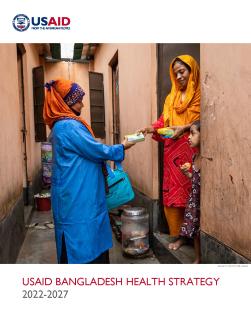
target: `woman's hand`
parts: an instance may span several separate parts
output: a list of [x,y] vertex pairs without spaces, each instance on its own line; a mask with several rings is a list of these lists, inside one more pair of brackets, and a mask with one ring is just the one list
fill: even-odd
[[185,131],[185,128],[182,126],[174,126],[170,128],[174,130],[174,136],[173,134],[172,139],[176,139],[183,135]]
[[154,131],[155,131],[153,127],[145,127],[147,128],[143,128],[136,131],[137,134],[142,133],[143,133],[145,137],[147,134],[154,133]]
[[129,142],[126,137],[121,144],[123,145],[125,150],[126,150],[130,148],[134,145],[136,144],[132,142]]

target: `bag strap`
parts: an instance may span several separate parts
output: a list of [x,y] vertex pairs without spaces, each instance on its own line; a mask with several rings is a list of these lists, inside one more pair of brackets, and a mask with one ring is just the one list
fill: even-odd
[[114,178],[115,176],[109,164],[107,163],[106,162],[106,167],[108,174],[111,178]]
[[[115,176],[112,169],[111,168],[109,164],[106,164],[106,168],[109,176],[112,178],[116,177]],[[117,169],[121,171],[123,171],[123,168],[121,163],[117,161],[114,162]]]
[[114,162],[116,167],[117,167],[118,170],[124,171],[121,163],[122,162],[116,161]]

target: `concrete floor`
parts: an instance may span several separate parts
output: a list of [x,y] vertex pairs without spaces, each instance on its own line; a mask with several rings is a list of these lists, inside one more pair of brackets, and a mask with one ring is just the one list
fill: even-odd
[[[31,219],[29,223],[30,225],[38,223],[38,226],[33,227],[27,229],[26,236],[23,244],[20,251],[16,264],[51,264],[56,263],[56,249],[55,244],[54,229],[50,229],[46,226],[43,225],[47,222],[52,222],[52,216],[51,212],[45,212],[33,211]],[[42,225],[45,229],[39,229]]]
[[[56,256],[56,250],[54,233],[54,229],[51,229],[48,227],[53,220],[51,211],[47,212],[33,211],[29,225],[34,227],[27,228],[27,231],[25,239],[20,251],[16,264],[53,264],[57,263]],[[122,255],[121,245],[114,236],[113,241],[113,247],[110,251],[110,264],[159,264],[159,262],[152,252],[145,258],[129,258]]]

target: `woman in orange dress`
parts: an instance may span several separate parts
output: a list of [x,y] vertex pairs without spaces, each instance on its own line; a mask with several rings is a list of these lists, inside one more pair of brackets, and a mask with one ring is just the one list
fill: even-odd
[[[170,65],[170,75],[172,86],[171,91],[166,98],[163,111],[159,119],[149,127],[139,130],[145,134],[152,134],[153,139],[164,143],[164,161],[163,184],[163,199],[165,215],[169,227],[170,235],[174,237],[179,235],[180,229],[184,216],[184,211],[191,187],[191,181],[180,171],[180,166],[187,162],[191,163],[194,150],[190,148],[188,142],[189,130],[192,123],[200,118],[200,82],[199,67],[195,59],[189,55],[182,55],[173,59]],[[174,131],[172,138],[164,138],[157,133],[158,128],[171,127]],[[175,242],[168,245],[170,249],[179,249]]]

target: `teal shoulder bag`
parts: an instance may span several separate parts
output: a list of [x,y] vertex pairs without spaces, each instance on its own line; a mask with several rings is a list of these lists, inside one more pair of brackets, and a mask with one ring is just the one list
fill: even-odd
[[128,176],[126,172],[124,171],[122,166],[120,162],[115,162],[116,169],[112,170],[111,168],[108,164],[106,165],[108,174],[107,180],[109,192],[106,194],[106,198],[108,210],[110,210],[118,207],[132,200],[135,196]]

